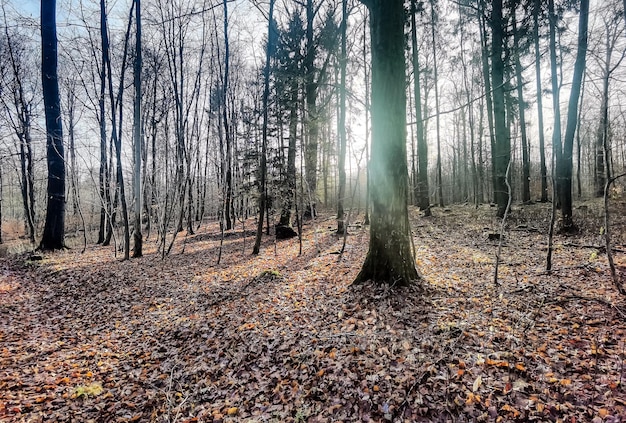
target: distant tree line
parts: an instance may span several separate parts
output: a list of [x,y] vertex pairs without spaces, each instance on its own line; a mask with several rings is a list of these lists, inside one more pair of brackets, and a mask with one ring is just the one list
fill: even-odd
[[[51,228],[60,229],[50,211],[68,209],[62,229],[68,233],[83,232],[86,243],[120,246],[128,259],[133,238],[133,255],[140,256],[143,239],[154,239],[163,257],[169,253],[179,233],[193,234],[206,219],[217,219],[225,232],[256,216],[258,225],[254,252],[258,252],[262,235],[297,236],[302,219],[315,218],[320,207],[336,209],[338,234],[349,230],[349,216],[376,209],[376,190],[385,189],[375,161],[387,152],[376,147],[376,45],[374,19],[379,19],[376,1],[305,0],[281,3],[196,1],[112,2],[102,0],[66,10],[52,2],[43,2],[39,22],[4,1],[0,37],[0,174],[2,178],[2,219],[23,221],[24,232],[32,244],[54,249],[64,246],[64,233],[52,244],[47,241]],[[568,231],[576,227],[573,199],[603,196],[607,180],[624,171],[626,116],[618,99],[623,89],[625,7],[622,1],[518,0],[409,0],[395,4],[402,9],[403,35],[392,43],[401,46],[405,118],[394,123],[402,126],[404,158],[395,157],[406,164],[407,200],[429,215],[436,204],[493,202],[497,216],[503,217],[510,195],[520,203],[554,201],[560,209],[560,229]],[[52,66],[50,38],[58,39],[58,94],[51,92],[48,84]],[[48,32],[52,11],[64,17],[56,36]],[[56,106],[60,117],[51,116]]]

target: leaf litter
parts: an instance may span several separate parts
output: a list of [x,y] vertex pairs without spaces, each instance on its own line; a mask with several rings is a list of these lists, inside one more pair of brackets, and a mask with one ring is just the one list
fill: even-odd
[[[0,421],[237,422],[375,422],[486,421],[621,422],[626,414],[626,304],[613,290],[605,258],[583,246],[599,242],[598,228],[585,229],[575,238],[557,238],[554,272],[544,272],[546,222],[537,218],[548,206],[534,205],[514,210],[504,242],[499,285],[492,283],[496,245],[487,234],[499,225],[486,207],[455,206],[423,219],[412,209],[417,264],[423,279],[410,288],[371,285],[350,286],[367,251],[367,229],[353,229],[343,256],[338,255],[343,239],[334,235],[334,220],[330,217],[305,227],[303,255],[298,256],[298,241],[264,241],[262,253],[256,257],[243,250],[242,230],[229,232],[221,264],[216,266],[219,232],[217,223],[205,226],[195,235],[180,239],[172,255],[162,261],[149,241],[145,258],[123,262],[111,257],[110,249],[95,246],[82,255],[74,251],[46,255],[41,262],[30,262],[23,256],[3,261],[0,277]],[[620,265],[626,264],[624,255],[615,256]]]

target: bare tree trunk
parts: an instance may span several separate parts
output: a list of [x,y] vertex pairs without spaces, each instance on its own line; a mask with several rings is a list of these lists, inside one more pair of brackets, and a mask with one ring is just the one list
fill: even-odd
[[342,0],[341,44],[340,70],[339,105],[338,129],[339,129],[338,167],[339,181],[337,203],[337,234],[344,234],[347,230],[344,218],[344,203],[346,179],[345,161],[347,137],[346,130],[346,67],[347,63],[346,44],[347,18],[348,20],[347,5],[347,0]]
[[[581,128],[583,107],[579,107],[578,116],[578,128],[576,132],[576,150],[577,158],[576,163],[577,167],[576,174],[576,184],[577,196],[580,200],[582,197],[582,141]],[[584,98],[586,79],[586,72],[582,82],[580,103],[584,105]]]
[[65,214],[65,162],[62,127],[59,89],[57,69],[58,57],[56,23],[56,0],[42,0],[41,5],[42,72],[43,97],[45,110],[48,179],[47,184],[47,209],[43,236],[39,248],[43,250],[56,250],[64,248]]
[[371,189],[372,207],[369,250],[359,273],[356,277],[354,283],[361,283],[371,279],[377,283],[386,283],[394,285],[408,285],[419,278],[411,251],[411,233],[408,216],[408,175],[406,151],[406,107],[404,47],[404,9],[402,0],[369,0],[364,2],[370,11],[370,26],[372,45],[372,128],[373,132],[372,145],[372,160],[370,169],[373,183]]
[[315,73],[315,64],[316,48],[314,38],[313,22],[315,17],[316,11],[314,7],[313,0],[306,0],[306,17],[307,21],[306,34],[306,51],[303,64],[304,66],[305,77],[306,119],[306,127],[307,131],[306,146],[304,150],[305,160],[305,167],[307,188],[310,194],[311,200],[307,206],[306,214],[315,217],[316,213],[317,183],[318,152],[319,120],[317,106],[318,84]]
[[530,200],[530,160],[529,147],[526,128],[525,113],[525,107],[523,89],[523,84],[522,67],[520,59],[520,53],[519,40],[520,36],[517,27],[515,9],[513,9],[513,15],[514,53],[515,70],[516,76],[519,111],[519,122],[521,135],[522,151],[522,202],[527,204]]
[[[129,15],[129,20],[125,36],[122,66],[121,80],[117,95],[117,102],[113,92],[112,71],[107,30],[107,21],[105,15],[103,33],[106,38],[103,42],[105,49],[105,61],[102,65],[107,67],[109,96],[111,107],[112,131],[111,131],[116,157],[116,178],[118,186],[119,198],[122,208],[122,220],[124,227],[124,261],[130,257],[130,235],[128,211],[122,167],[121,150],[122,122],[122,101],[124,89],[124,75],[125,73],[131,22],[132,22],[133,9],[135,5],[134,0]],[[116,110],[119,110],[119,125],[116,115]]]
[[142,88],[141,84],[142,64],[142,50],[141,39],[142,35],[141,28],[141,5],[140,0],[134,0],[135,4],[136,26],[135,60],[134,67],[134,86],[135,90],[134,107],[134,176],[133,182],[135,202],[134,213],[134,227],[133,238],[134,242],[133,253],[133,257],[137,258],[143,256],[143,237],[141,229],[142,195],[141,174],[142,152],[142,133],[141,110],[141,102]]
[[438,70],[437,61],[436,32],[435,27],[438,20],[435,10],[435,0],[430,0],[431,12],[431,38],[433,46],[433,71],[435,95],[436,130],[437,150],[437,161],[436,165],[437,169],[437,180],[438,204],[440,207],[444,207],[443,191],[442,170],[440,123],[440,103],[438,83]]
[[[561,161],[562,149],[561,116],[560,111],[560,88],[559,77],[557,69],[556,40],[556,15],[554,9],[554,0],[548,0],[548,6],[550,33],[549,50],[550,48],[551,76],[552,98],[553,106],[554,124],[553,122],[552,145],[554,157],[553,164],[556,168]],[[558,172],[553,172],[553,184],[556,184],[556,195],[553,200],[558,206],[560,187],[561,183]]]
[[493,105],[495,129],[495,149],[492,153],[495,164],[495,178],[494,195],[496,200],[498,217],[503,217],[506,211],[508,202],[508,195],[507,180],[508,176],[507,169],[510,158],[510,140],[506,122],[505,103],[504,71],[505,69],[503,57],[504,33],[505,32],[502,9],[503,0],[496,0],[491,3],[493,8],[491,21],[492,27],[492,71]]
[[112,231],[110,217],[107,212],[110,204],[110,172],[108,164],[107,147],[106,114],[105,102],[106,96],[106,80],[107,76],[105,62],[106,64],[106,51],[105,44],[108,39],[106,21],[106,6],[104,0],[100,0],[100,20],[101,42],[101,51],[100,88],[98,103],[98,109],[99,113],[98,117],[100,140],[99,186],[101,203],[100,208],[100,217],[97,243],[104,245],[107,237],[106,233]]
[[[1,100],[11,126],[19,141],[18,154],[20,161],[20,184],[26,229],[31,243],[35,244],[35,212],[34,189],[33,160],[31,128],[32,108],[32,100],[28,100],[25,95],[23,82],[24,72],[23,66],[20,62],[15,50],[19,48],[8,30],[7,19],[4,7],[2,7],[5,25],[4,31],[6,39],[6,47],[12,75],[12,80],[9,86],[13,104],[9,105],[3,98]],[[9,109],[14,109],[16,117],[12,117]]]
[[253,255],[259,255],[262,237],[264,217],[267,202],[266,195],[266,161],[267,149],[268,127],[268,105],[269,101],[271,56],[275,38],[273,16],[275,0],[270,0],[268,20],[268,39],[266,51],[266,61],[264,69],[264,76],[263,107],[262,139],[260,163],[259,194],[259,214],[255,242],[253,249]]
[[[366,200],[365,205],[365,209],[364,224],[369,226],[370,222],[370,147],[369,143],[370,139],[370,76],[368,72],[367,61],[364,65],[364,75],[365,97],[365,141],[366,163],[366,191],[365,196]],[[363,57],[367,58],[367,45],[366,41],[367,27],[367,15],[364,19],[363,50]]]
[[425,216],[431,216],[428,176],[428,145],[426,139],[424,128],[422,108],[422,97],[421,92],[419,58],[418,50],[416,20],[415,16],[417,13],[416,0],[411,0],[411,27],[412,61],[414,77],[414,82],[413,86],[416,121],[417,151],[418,158],[417,181],[417,204],[424,213]]
[[573,207],[572,202],[572,181],[573,159],[573,147],[575,132],[577,127],[578,109],[582,81],[586,63],[586,58],[588,38],[588,28],[589,0],[581,0],[580,5],[578,48],[574,68],[574,72],[568,105],[568,112],[566,130],[563,145],[563,153],[560,167],[557,162],[557,170],[560,176],[562,182],[561,199],[561,205],[562,231],[570,231],[576,228],[573,221],[572,211]]
[[227,97],[229,86],[230,50],[228,34],[228,17],[227,0],[223,0],[224,10],[224,41],[225,45],[224,62],[223,104],[223,118],[225,135],[226,153],[226,173],[225,177],[226,189],[225,193],[226,197],[225,204],[225,221],[227,230],[232,229],[234,225],[232,216],[233,214],[232,206],[233,198],[232,173],[232,136],[228,118]]
[[[484,14],[484,0],[480,0],[479,3],[478,17],[480,29],[481,41],[481,55],[483,79],[485,87],[485,94],[487,114],[487,119],[490,141],[490,146],[492,153],[496,150],[493,98],[492,87],[490,76],[489,53],[487,36],[487,32]],[[496,177],[495,160],[491,159],[491,165],[492,187],[495,188],[496,182]]]
[[539,42],[539,16],[541,5],[541,0],[534,0],[533,13],[533,32],[535,59],[535,75],[536,81],[537,103],[538,125],[540,163],[541,193],[540,202],[548,202],[547,171],[545,153],[545,138],[544,129],[543,106],[543,97],[541,75],[541,56]]

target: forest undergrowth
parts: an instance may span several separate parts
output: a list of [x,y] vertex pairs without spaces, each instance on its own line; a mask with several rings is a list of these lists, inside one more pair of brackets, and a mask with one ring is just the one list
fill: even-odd
[[[8,422],[368,422],[525,422],[626,422],[626,303],[612,284],[602,244],[600,203],[591,203],[575,210],[580,234],[556,237],[552,273],[545,272],[549,204],[515,206],[504,234],[498,284],[493,279],[497,239],[500,224],[489,207],[457,206],[435,210],[428,219],[411,210],[416,260],[422,278],[413,288],[378,287],[370,284],[351,286],[367,251],[367,227],[351,226],[344,254],[339,254],[344,238],[334,235],[336,224],[330,213],[305,225],[302,256],[296,239],[277,242],[266,236],[260,256],[251,256],[253,221],[226,233],[221,264],[216,265],[220,236],[218,223],[205,223],[195,235],[179,236],[171,255],[162,260],[152,239],[144,242],[145,257],[124,262],[114,258],[110,247],[89,247],[83,255],[78,248],[33,259],[28,254],[2,259],[0,279],[0,420]],[[615,259],[623,278],[626,267],[626,220],[615,225]],[[623,221],[625,212],[612,214]]]

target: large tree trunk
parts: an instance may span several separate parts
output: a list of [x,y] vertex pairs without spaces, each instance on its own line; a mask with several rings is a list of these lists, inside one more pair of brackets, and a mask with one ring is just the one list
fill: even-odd
[[574,68],[574,72],[568,105],[568,112],[565,136],[563,142],[563,153],[561,163],[557,167],[558,174],[562,183],[562,188],[560,192],[562,225],[561,231],[570,231],[575,229],[572,213],[572,184],[573,162],[573,148],[575,132],[577,127],[578,107],[583,76],[585,68],[588,38],[588,28],[589,0],[581,0],[580,5],[579,27],[578,40],[578,49]]
[[388,283],[398,285],[407,285],[419,278],[411,252],[410,230],[407,201],[408,195],[408,175],[406,151],[406,104],[404,48],[404,12],[402,0],[368,0],[363,2],[369,7],[372,48],[372,159],[370,164],[371,182],[370,192],[372,203],[369,249],[361,270],[354,281],[356,283],[372,280],[378,283]]
[[65,188],[65,163],[59,89],[57,69],[56,0],[42,0],[41,5],[42,72],[42,83],[46,125],[47,167],[48,172],[47,187],[47,209],[43,235],[40,246],[42,250],[64,249]]

